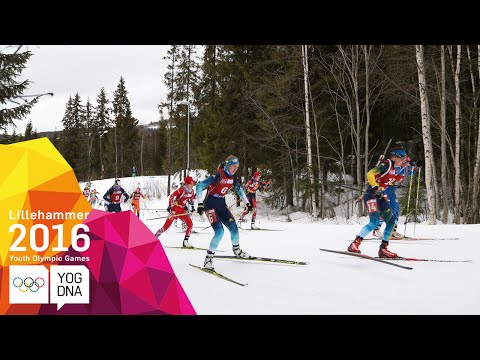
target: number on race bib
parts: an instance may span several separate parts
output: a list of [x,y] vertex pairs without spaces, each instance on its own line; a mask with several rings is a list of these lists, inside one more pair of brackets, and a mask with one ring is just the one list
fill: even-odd
[[211,224],[217,221],[216,216],[215,210],[213,209],[211,209],[206,212],[206,214],[208,219]]
[[375,199],[371,199],[366,202],[367,208],[368,213],[378,212],[377,200]]

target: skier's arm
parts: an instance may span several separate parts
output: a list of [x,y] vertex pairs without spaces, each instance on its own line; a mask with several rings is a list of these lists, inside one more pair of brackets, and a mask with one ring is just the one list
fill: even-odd
[[104,195],[103,198],[105,201],[110,203],[111,202],[110,195],[112,194],[113,190],[112,186]]
[[124,203],[125,201],[126,203],[129,198],[129,196],[127,192],[122,188],[119,189],[123,192],[122,193],[125,197]]
[[202,197],[202,193],[204,189],[208,187],[209,185],[214,183],[218,181],[221,175],[217,172],[214,176],[210,175],[209,177],[202,181],[197,184],[195,188],[197,202],[199,203],[203,203]]
[[245,186],[245,191],[247,195],[250,191],[250,187],[252,183],[252,179],[248,180]]
[[234,188],[237,193],[241,198],[245,204],[249,203],[249,202],[241,185],[236,177],[234,179]]
[[388,164],[384,162],[382,162],[377,166],[368,171],[367,175],[367,179],[369,183],[372,187],[379,186],[379,185],[376,180],[375,177],[377,174],[381,174],[388,170]]

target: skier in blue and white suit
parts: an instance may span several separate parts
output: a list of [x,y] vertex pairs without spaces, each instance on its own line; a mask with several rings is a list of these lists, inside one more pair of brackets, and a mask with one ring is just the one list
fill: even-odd
[[[251,211],[252,207],[247,198],[240,183],[236,177],[235,174],[239,166],[239,161],[236,156],[230,155],[225,162],[220,165],[215,174],[198,183],[196,187],[196,195],[198,204],[197,211],[201,216],[204,211],[215,233],[211,241],[204,263],[204,268],[211,270],[214,269],[212,260],[215,252],[223,236],[224,232],[223,225],[230,231],[234,254],[238,257],[249,258],[249,254],[241,250],[239,246],[239,237],[238,228],[234,216],[228,208],[225,201],[225,197],[229,190],[233,187],[244,202],[248,210]],[[204,205],[202,198],[202,192],[207,187],[207,194]]]

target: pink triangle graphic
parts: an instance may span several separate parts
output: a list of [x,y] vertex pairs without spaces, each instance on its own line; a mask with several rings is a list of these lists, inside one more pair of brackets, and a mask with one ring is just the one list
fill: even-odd
[[85,223],[90,222],[101,218],[105,216],[107,214],[106,212],[94,209],[92,209],[92,210],[88,215],[86,221],[83,222]]
[[174,273],[163,248],[163,247],[159,241],[158,241],[155,247],[152,252],[150,257],[147,262],[147,266],[156,269],[171,273]]
[[[106,217],[104,216],[97,216],[97,217],[90,221],[91,220],[84,221],[84,224],[88,226],[89,228],[89,233],[94,234],[100,238],[104,239],[105,237],[105,227]],[[87,217],[90,218],[91,214],[92,213]]]
[[[127,248],[126,243],[123,239],[124,234],[119,234],[117,230],[119,227],[115,224],[121,220],[117,216],[117,218],[114,217],[115,213],[105,216],[104,231],[104,238],[109,242],[122,247]],[[128,236],[128,229],[126,234]]]
[[179,303],[177,290],[175,281],[171,281],[168,286],[167,290],[160,304],[159,305],[159,309],[166,312],[173,314],[182,314],[180,305]]
[[196,315],[196,312],[193,306],[187,296],[183,288],[178,280],[175,275],[175,277],[174,281],[177,289],[177,294],[181,310],[181,314],[186,315]]
[[141,299],[146,303],[156,308],[156,302],[152,287],[150,283],[149,278],[145,267],[131,276],[126,280],[121,282],[121,286],[129,291],[134,294]]
[[104,240],[95,240],[90,242],[90,247],[86,250],[82,252],[82,256],[88,257],[90,259],[85,264],[89,269],[91,273],[97,281],[99,281],[104,249]]
[[157,244],[154,242],[150,243],[131,248],[131,250],[143,263],[147,263],[148,260],[153,250]]
[[129,249],[127,252],[120,279],[121,284],[122,283],[132,276],[134,274],[141,270],[141,269],[145,268],[145,264],[139,259],[137,258],[133,252]]
[[133,293],[128,289],[120,287],[121,306],[122,314],[132,315],[133,314],[149,313],[160,314],[166,314],[161,312],[155,307],[144,302],[143,299],[137,297],[137,295]]
[[129,230],[128,247],[134,247],[158,241],[157,237],[155,237],[151,230],[147,227],[145,225],[138,217],[133,214],[133,212],[128,212],[130,213],[129,224]]
[[115,231],[119,236],[119,241],[122,241],[125,247],[128,247],[128,240],[130,235],[129,230],[130,227],[129,216],[134,214],[130,211],[124,211],[117,213],[111,213],[108,215],[108,219]]

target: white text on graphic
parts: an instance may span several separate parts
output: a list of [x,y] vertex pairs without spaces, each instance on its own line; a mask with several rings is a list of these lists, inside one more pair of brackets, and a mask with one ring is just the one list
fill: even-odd
[[[48,249],[49,245],[49,228],[43,224],[35,224],[30,229],[29,237],[30,243],[30,247],[33,251],[42,252]],[[90,238],[86,233],[89,232],[89,227],[84,224],[78,224],[73,226],[71,232],[71,240],[72,248],[77,251],[80,252],[87,250],[90,245]],[[20,230],[20,234],[10,247],[10,251],[26,251],[26,246],[19,246],[25,237],[27,232],[25,226],[22,224],[14,224],[9,227],[9,232],[14,232],[16,228]],[[57,235],[58,242],[57,246],[52,248],[52,251],[67,251],[69,248],[64,246],[63,231],[63,224],[52,225],[52,229],[58,231],[58,237]],[[40,245],[37,245],[37,233],[40,233]],[[85,233],[79,234],[77,233],[79,229],[83,229]]]

